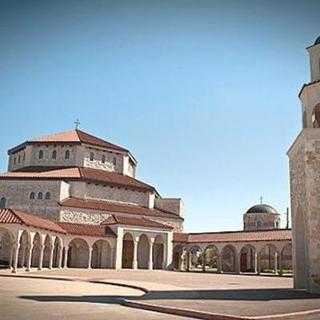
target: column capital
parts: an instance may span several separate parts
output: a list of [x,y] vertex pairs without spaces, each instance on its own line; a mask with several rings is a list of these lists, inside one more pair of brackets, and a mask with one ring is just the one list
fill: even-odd
[[149,243],[152,244],[154,244],[155,240],[155,237],[150,237],[149,239]]

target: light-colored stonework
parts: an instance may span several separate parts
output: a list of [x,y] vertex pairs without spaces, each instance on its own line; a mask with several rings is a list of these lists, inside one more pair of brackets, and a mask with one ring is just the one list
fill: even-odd
[[312,82],[303,86],[299,96],[302,104],[302,130],[291,147],[288,152],[290,173],[291,205],[293,233],[293,248],[294,284],[296,288],[305,288],[312,292],[320,292],[320,193],[320,146],[319,109],[316,109],[320,102],[320,42],[318,38],[316,43],[307,49],[310,55],[311,75]]

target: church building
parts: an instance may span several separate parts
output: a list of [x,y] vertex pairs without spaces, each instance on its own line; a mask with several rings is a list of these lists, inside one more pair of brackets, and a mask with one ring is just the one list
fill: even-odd
[[293,238],[293,248],[294,284],[295,288],[302,288],[307,289],[312,292],[320,292],[320,37],[318,37],[312,46],[307,48],[310,58],[311,81],[303,86],[299,94],[302,106],[302,129],[295,141],[288,151],[290,174],[291,204],[292,216]]

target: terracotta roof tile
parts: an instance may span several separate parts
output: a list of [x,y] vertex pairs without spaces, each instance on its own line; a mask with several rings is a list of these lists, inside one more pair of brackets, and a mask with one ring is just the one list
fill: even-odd
[[125,186],[129,188],[137,189],[143,191],[154,191],[156,192],[155,188],[143,182],[125,175],[120,174],[115,172],[111,172],[104,170],[95,169],[84,167],[74,167],[44,170],[43,166],[39,169],[40,168],[35,167],[35,171],[19,171],[0,173],[0,179],[60,179],[81,180],[85,180],[93,182],[104,183],[119,186]]
[[275,229],[273,230],[249,231],[235,231],[204,233],[174,234],[174,241],[179,242],[197,243],[218,242],[235,242],[258,241],[268,241],[287,240],[291,240],[292,238],[291,230],[285,229]]
[[173,229],[173,227],[162,224],[148,219],[143,217],[138,217],[140,218],[134,217],[128,217],[112,215],[110,217],[105,220],[102,224],[103,225],[127,225],[138,226],[155,228],[168,229]]
[[21,224],[25,225],[52,231],[62,233],[66,233],[57,223],[48,219],[40,218],[40,217],[33,214],[23,212],[19,210],[9,208],[7,209],[1,209],[0,212],[0,223],[14,223]]
[[72,197],[73,198],[68,198],[60,202],[60,205],[64,207],[70,207],[88,209],[106,211],[113,213],[123,213],[136,215],[140,215],[159,217],[183,220],[183,218],[175,214],[165,211],[158,209],[151,209],[144,207],[136,205],[131,204],[108,202],[109,201],[93,200],[76,198]]
[[87,224],[72,223],[64,222],[57,222],[58,225],[62,228],[69,234],[84,236],[106,237],[116,237],[116,236],[110,228],[107,228],[101,225]]

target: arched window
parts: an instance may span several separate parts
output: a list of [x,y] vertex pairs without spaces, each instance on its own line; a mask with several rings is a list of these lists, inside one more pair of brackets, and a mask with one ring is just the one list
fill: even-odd
[[106,159],[106,156],[104,155],[102,155],[102,159],[101,162],[104,163],[105,163]]
[[0,200],[0,206],[1,210],[2,208],[6,208],[6,198],[4,197],[3,196]]
[[116,166],[117,161],[116,157],[113,157],[113,165]]
[[47,200],[51,198],[51,196],[50,192],[46,192],[45,196],[45,200],[46,198]]
[[92,152],[90,152],[90,161],[93,161],[94,159],[94,153]]
[[70,157],[70,152],[71,151],[67,150],[65,152],[65,158],[67,161]]
[[14,164],[16,164],[16,158],[15,156],[13,160]]
[[31,199],[35,199],[35,193],[33,192],[31,192],[29,198]]
[[18,159],[18,163],[22,162],[21,161],[21,156],[19,154]]
[[38,199],[43,199],[43,195],[42,192],[39,192],[38,195]]
[[38,159],[43,159],[44,154],[43,150],[40,150],[39,153],[38,157],[40,158]]
[[23,156],[22,161],[25,161],[25,152],[23,152]]
[[56,159],[57,157],[57,151],[55,150],[53,150],[52,155],[52,159]]
[[256,224],[258,228],[261,227],[262,227],[262,222],[261,221],[257,221],[257,224]]

